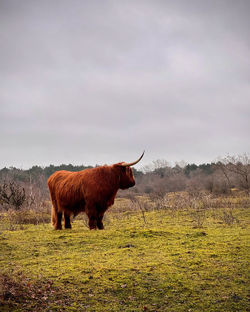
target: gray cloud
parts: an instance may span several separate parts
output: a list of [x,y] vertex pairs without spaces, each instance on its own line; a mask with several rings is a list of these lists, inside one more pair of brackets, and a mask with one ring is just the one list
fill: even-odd
[[0,5],[0,140],[1,144],[0,167],[7,166],[29,167],[35,164],[41,165],[66,163],[85,164],[108,163],[133,160],[145,148],[144,164],[159,158],[175,161],[203,162],[210,161],[221,155],[249,152],[249,138],[250,88],[249,1],[111,1],[23,1],[1,0]]

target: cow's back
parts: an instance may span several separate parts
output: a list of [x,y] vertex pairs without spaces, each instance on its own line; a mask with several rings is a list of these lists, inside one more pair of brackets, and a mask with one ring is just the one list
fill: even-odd
[[57,199],[66,199],[68,196],[70,201],[71,200],[77,195],[73,193],[79,193],[80,184],[80,179],[78,178],[79,174],[79,172],[72,172],[64,170],[60,171],[58,171],[51,175],[48,180],[48,184],[50,191],[50,193],[54,195]]

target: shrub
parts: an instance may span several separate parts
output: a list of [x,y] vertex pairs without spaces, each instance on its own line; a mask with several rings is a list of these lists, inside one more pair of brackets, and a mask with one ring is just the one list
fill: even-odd
[[27,199],[25,191],[26,190],[16,183],[17,182],[11,181],[13,182],[5,182],[1,185],[0,186],[0,203],[2,207],[6,210],[8,210],[12,206],[15,210],[19,210],[23,204],[24,204]]

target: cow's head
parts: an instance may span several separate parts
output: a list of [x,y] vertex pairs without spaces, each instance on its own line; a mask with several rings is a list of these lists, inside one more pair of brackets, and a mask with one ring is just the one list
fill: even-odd
[[143,152],[139,159],[133,162],[129,163],[122,162],[122,163],[115,164],[116,167],[119,168],[120,178],[120,183],[119,188],[124,189],[126,189],[134,186],[135,184],[135,182],[133,174],[131,167],[132,166],[138,163],[142,158],[144,154],[144,152]]

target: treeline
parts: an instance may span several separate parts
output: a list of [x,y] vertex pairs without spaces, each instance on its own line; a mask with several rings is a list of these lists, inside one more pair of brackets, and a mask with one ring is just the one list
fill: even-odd
[[14,167],[6,168],[6,167],[0,170],[0,179],[2,180],[6,178],[6,177],[10,177],[15,180],[23,182],[29,182],[31,178],[34,179],[42,175],[43,175],[47,180],[50,175],[59,170],[78,171],[83,170],[87,168],[93,168],[90,166],[85,166],[81,165],[79,166],[75,166],[71,164],[65,165],[67,164],[62,164],[58,166],[56,166],[52,165],[44,167],[37,166],[33,166],[32,168],[26,170],[20,169]]
[[228,156],[214,163],[200,164],[201,165],[191,164],[177,164],[173,166],[168,165],[166,161],[155,161],[152,167],[146,168],[144,174],[138,175],[137,180],[137,185],[132,191],[140,193],[163,193],[181,191],[187,191],[192,192],[204,190],[217,194],[223,194],[230,193],[235,188],[239,190],[243,190],[249,193],[250,187],[250,157],[246,154],[236,156]]
[[[119,193],[121,197],[129,193],[142,194],[175,192],[188,190],[186,191],[206,190],[213,193],[227,193],[231,192],[232,188],[235,188],[249,192],[250,186],[250,157],[246,154],[236,156],[228,156],[214,163],[200,164],[201,165],[180,163],[170,167],[168,162],[164,160],[158,160],[147,166],[140,171],[133,169],[137,185],[133,188]],[[4,168],[0,170],[0,185],[9,181],[17,183],[23,187],[29,193],[35,194],[40,198],[49,198],[47,184],[47,180],[50,175],[56,171],[61,170],[78,171],[93,167],[84,165],[76,166],[69,164],[67,165],[63,164],[59,166],[50,165],[45,167],[35,166],[29,169],[25,170],[12,167],[8,168]]]

